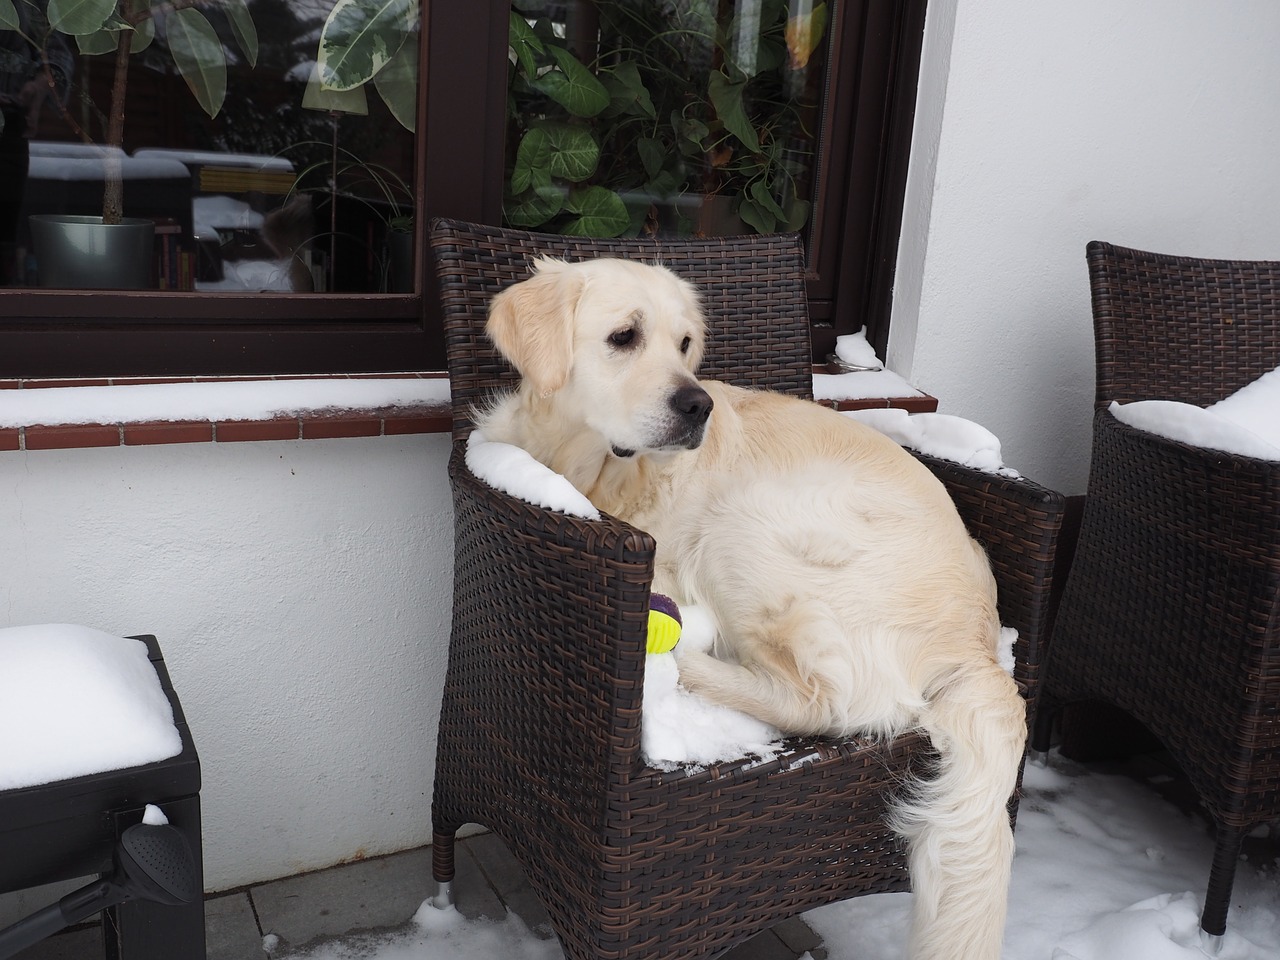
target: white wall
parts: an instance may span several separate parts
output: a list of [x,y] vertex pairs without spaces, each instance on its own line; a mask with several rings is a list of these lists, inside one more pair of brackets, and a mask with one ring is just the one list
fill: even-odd
[[255,443],[173,445],[0,453],[0,625],[72,621],[123,634],[156,633],[201,757],[206,888],[216,890],[427,843],[435,732],[446,658],[452,566],[451,509],[445,467],[449,439],[444,435]]
[[1170,254],[1280,260],[1280,4],[1272,0],[930,0],[921,87],[888,358],[891,366],[940,400],[940,410],[983,422],[1002,438],[1006,462],[1065,493],[1083,493],[1086,484],[1094,381],[1091,315],[1084,251],[1091,238]]

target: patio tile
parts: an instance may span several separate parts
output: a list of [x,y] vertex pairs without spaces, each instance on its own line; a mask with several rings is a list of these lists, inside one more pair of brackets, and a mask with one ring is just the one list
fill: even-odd
[[288,878],[254,887],[251,894],[263,933],[277,935],[290,947],[299,946],[317,938],[339,936],[355,931],[396,927],[408,921],[424,899],[435,892],[430,875],[430,848],[421,848],[383,857],[362,861]]
[[101,929],[97,924],[79,927],[54,935],[28,948],[17,955],[17,960],[84,960],[103,956],[104,947]]
[[262,937],[257,924],[249,894],[242,893],[211,897],[205,900],[206,942],[207,960],[246,960],[259,956],[262,952]]
[[828,954],[821,937],[800,917],[793,917],[776,924],[771,931],[792,951],[792,955],[798,957],[809,951],[814,960],[826,960]]
[[763,932],[723,954],[720,960],[796,960],[798,954],[779,939],[774,930],[770,929]]
[[455,875],[453,886],[455,904],[460,913],[471,920],[480,917],[496,920],[504,919],[508,908],[498,892],[491,886],[474,854],[473,844],[480,837],[472,837],[465,842],[456,842],[455,847]]
[[490,833],[471,837],[457,845],[457,849],[466,851],[474,857],[488,882],[508,908],[520,918],[530,930],[545,938],[551,935],[550,921],[544,906],[528,883],[523,870],[500,838]]

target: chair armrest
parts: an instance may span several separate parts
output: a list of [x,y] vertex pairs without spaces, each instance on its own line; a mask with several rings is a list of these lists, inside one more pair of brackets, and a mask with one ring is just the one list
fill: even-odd
[[649,593],[653,570],[653,538],[612,517],[591,522],[532,505],[490,487],[472,474],[465,464],[465,441],[454,444],[449,466],[455,513],[455,557],[452,637],[442,725],[458,723],[479,750],[503,751],[507,767],[521,772],[505,789],[531,792],[538,803],[554,807],[561,818],[584,823],[595,815],[609,784],[625,780],[638,765]]
[[1015,677],[1023,687],[1029,703],[1033,706],[1038,689],[1048,627],[1056,548],[1065,506],[1065,496],[1025,478],[1007,477],[982,471],[916,452],[916,456],[944,483],[971,535],[986,549],[997,582],[999,611],[1002,624],[1019,631],[1015,647]]
[[[1125,592],[1127,609],[1111,611],[1116,629],[1164,634],[1170,628],[1190,637],[1207,662],[1226,656],[1233,661],[1243,656],[1256,660],[1265,647],[1272,663],[1280,662],[1276,624],[1280,616],[1280,462],[1254,459],[1182,443],[1126,425],[1105,409],[1096,412],[1088,493],[1077,556],[1087,553],[1113,558],[1105,567],[1124,569],[1132,582]],[[1081,581],[1070,587],[1079,600],[1095,591]],[[1243,652],[1238,639],[1242,628],[1250,638]],[[1081,564],[1082,571],[1103,570],[1103,565]],[[1272,670],[1279,688],[1280,671]],[[1231,653],[1219,648],[1228,641]]]

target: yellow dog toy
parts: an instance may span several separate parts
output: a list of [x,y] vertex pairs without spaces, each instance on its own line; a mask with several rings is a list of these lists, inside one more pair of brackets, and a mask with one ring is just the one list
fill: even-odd
[[661,594],[652,593],[650,599],[650,608],[647,637],[647,653],[652,654],[667,653],[673,649],[680,639],[682,628],[682,622],[678,606],[671,598]]

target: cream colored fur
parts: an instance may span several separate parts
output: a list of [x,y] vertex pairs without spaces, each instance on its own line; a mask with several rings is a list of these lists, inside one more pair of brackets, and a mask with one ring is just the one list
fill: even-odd
[[[522,374],[522,385],[483,414],[488,438],[516,444],[567,478],[601,509],[650,532],[658,543],[654,590],[710,610],[719,628],[713,656],[691,651],[680,656],[681,681],[690,689],[794,733],[892,735],[917,727],[928,734],[942,758],[938,770],[895,805],[891,824],[908,839],[913,895],[913,960],[998,960],[1014,841],[1005,807],[1014,787],[1026,734],[1024,706],[1010,677],[996,663],[998,627],[994,580],[982,549],[969,537],[942,484],[925,468],[888,438],[827,408],[785,396],[695,380],[704,327],[695,289],[665,269],[607,258],[572,265],[543,258],[533,277],[498,294],[491,306],[488,334]],[[701,394],[715,404],[703,429],[678,408],[697,407]]]

